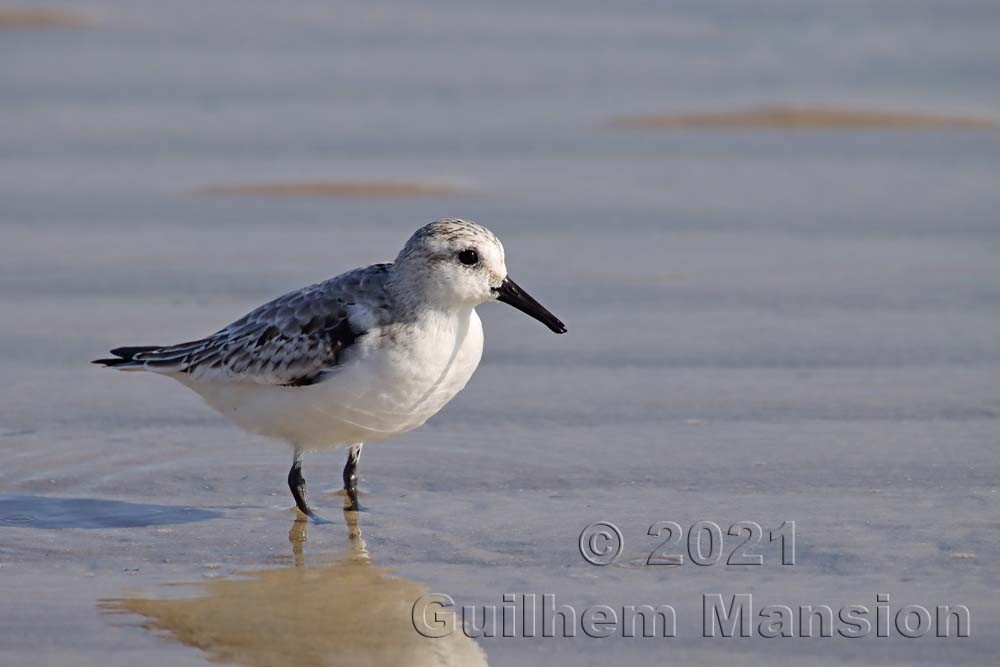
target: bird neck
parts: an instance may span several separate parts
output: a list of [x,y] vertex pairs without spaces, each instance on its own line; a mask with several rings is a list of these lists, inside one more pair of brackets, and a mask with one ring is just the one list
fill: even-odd
[[386,289],[393,301],[397,311],[406,319],[413,319],[430,311],[436,314],[451,316],[471,310],[476,304],[455,303],[453,299],[448,299],[449,291],[435,281],[435,277],[422,266],[413,267],[404,262],[398,261],[391,266],[389,275],[386,281]]

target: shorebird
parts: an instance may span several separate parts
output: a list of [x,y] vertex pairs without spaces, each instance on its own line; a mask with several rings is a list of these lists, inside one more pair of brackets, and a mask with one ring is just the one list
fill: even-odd
[[358,510],[357,472],[363,444],[401,434],[423,425],[464,387],[480,363],[484,331],[474,307],[487,301],[502,301],[537,319],[558,335],[567,332],[563,323],[508,277],[503,246],[494,234],[476,222],[444,218],[416,230],[392,263],[373,264],[286,294],[263,305],[210,336],[181,344],[119,347],[109,351],[116,357],[92,362],[125,371],[148,371],[172,377],[199,394],[208,404],[242,429],[288,442],[294,451],[287,482],[299,511],[318,521],[307,500],[302,463],[305,452],[348,446],[343,481],[351,509]]

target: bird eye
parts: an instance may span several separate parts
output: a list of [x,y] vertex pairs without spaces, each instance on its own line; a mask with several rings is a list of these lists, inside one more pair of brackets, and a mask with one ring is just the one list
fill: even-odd
[[461,263],[469,266],[477,264],[479,261],[477,250],[469,248],[462,251],[458,254],[458,258]]

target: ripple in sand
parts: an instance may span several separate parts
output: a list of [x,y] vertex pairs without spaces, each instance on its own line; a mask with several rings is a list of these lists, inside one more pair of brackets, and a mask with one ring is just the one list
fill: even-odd
[[453,186],[429,184],[397,182],[292,182],[288,183],[270,183],[211,186],[196,190],[198,194],[213,196],[259,196],[282,197],[347,197],[370,198],[434,197],[459,195],[463,192]]
[[0,8],[0,29],[65,28],[78,28],[88,26],[91,22],[84,17],[70,12],[54,9]]
[[829,107],[786,107],[774,106],[732,111],[653,115],[626,116],[613,119],[613,124],[620,127],[647,129],[837,129],[1000,129],[1000,120],[974,117]]

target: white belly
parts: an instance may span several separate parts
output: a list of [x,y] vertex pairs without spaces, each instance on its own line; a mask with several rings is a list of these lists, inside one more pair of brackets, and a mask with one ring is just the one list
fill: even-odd
[[238,425],[252,432],[279,438],[307,449],[334,447],[342,444],[380,440],[418,427],[436,413],[464,387],[479,364],[483,345],[482,325],[473,308],[458,313],[426,317],[412,326],[384,329],[361,337],[344,363],[322,381],[302,388],[235,382],[185,383],[197,392],[214,408]]

